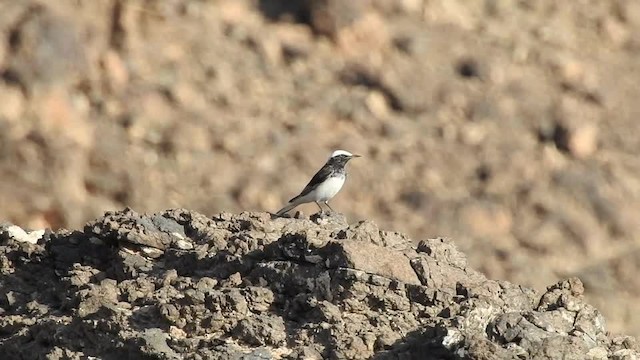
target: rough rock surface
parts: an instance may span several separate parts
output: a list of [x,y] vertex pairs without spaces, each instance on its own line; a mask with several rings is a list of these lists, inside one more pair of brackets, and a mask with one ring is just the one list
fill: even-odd
[[[365,156],[350,168],[350,180],[332,205],[350,217],[373,219],[381,226],[417,236],[445,234],[452,237],[474,267],[488,276],[543,290],[546,285],[574,275],[584,280],[586,297],[606,314],[610,329],[640,336],[640,220],[640,140],[640,0],[629,0],[129,0],[0,0],[0,218],[25,228],[76,228],[108,211],[130,206],[148,213],[178,206],[209,214],[225,211],[274,211],[295,194],[333,150],[341,147]],[[315,211],[313,203],[300,209]]]
[[143,216],[127,208],[87,223],[82,231],[47,232],[37,243],[21,240],[3,230],[0,247],[0,352],[8,359],[79,359],[91,356],[106,359],[506,359],[635,359],[640,353],[634,338],[607,334],[603,316],[584,300],[582,282],[575,277],[556,283],[542,293],[504,281],[493,281],[467,266],[466,258],[449,239],[420,240],[417,245],[403,234],[382,231],[370,220],[349,225],[342,215],[314,215],[310,219],[274,218],[268,213],[219,214],[210,218],[195,212],[179,209]]

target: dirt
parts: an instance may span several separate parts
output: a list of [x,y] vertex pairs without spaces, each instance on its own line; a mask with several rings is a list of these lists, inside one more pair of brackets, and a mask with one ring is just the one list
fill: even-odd
[[40,233],[36,243],[19,238],[4,225],[1,230],[0,259],[2,278],[0,298],[0,351],[8,359],[80,359],[91,357],[106,359],[350,359],[629,359],[640,356],[640,348],[632,336],[611,336],[606,330],[603,314],[585,301],[583,283],[577,278],[570,278],[551,285],[543,292],[504,281],[491,280],[469,267],[465,256],[449,239],[437,238],[415,242],[404,234],[380,230],[372,220],[348,224],[340,213],[313,215],[311,219],[275,218],[270,213],[246,212],[239,214],[222,213],[209,217],[179,208],[145,216],[126,208],[85,224],[83,230]]
[[[349,165],[350,178],[331,206],[351,219],[374,219],[381,227],[409,233],[414,240],[450,236],[469,257],[470,264],[489,278],[507,280],[543,291],[547,285],[574,276],[583,280],[587,299],[605,314],[610,330],[640,336],[640,284],[638,280],[640,188],[639,129],[640,99],[640,3],[634,0],[562,2],[541,0],[534,3],[510,0],[298,1],[259,0],[183,1],[126,0],[71,1],[0,0],[0,219],[28,229],[77,228],[107,211],[131,207],[138,211],[155,212],[178,206],[205,213],[277,210],[301,189],[334,149],[342,148],[365,156]],[[312,205],[300,207],[308,213],[316,210]]]

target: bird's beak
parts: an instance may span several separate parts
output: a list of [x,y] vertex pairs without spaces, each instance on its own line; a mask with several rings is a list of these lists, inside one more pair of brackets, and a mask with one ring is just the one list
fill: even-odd
[[353,153],[352,158],[354,158],[363,157],[360,155],[354,154]]

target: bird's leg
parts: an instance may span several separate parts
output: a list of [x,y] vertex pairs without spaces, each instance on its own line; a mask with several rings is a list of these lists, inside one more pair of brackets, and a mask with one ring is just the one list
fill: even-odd
[[332,211],[330,212],[335,212],[328,203],[328,201],[325,201],[324,204]]
[[319,202],[315,201],[316,205],[320,208],[320,214],[323,215],[324,215],[324,210],[321,206]]

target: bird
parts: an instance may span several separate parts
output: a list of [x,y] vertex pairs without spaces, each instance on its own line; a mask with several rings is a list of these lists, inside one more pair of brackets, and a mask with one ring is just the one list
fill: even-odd
[[275,215],[281,216],[301,204],[313,202],[320,208],[320,212],[325,213],[320,203],[324,203],[333,213],[334,211],[328,202],[340,191],[344,184],[347,176],[346,167],[347,162],[353,158],[361,157],[360,155],[356,155],[344,150],[335,150],[324,165],[313,177],[300,194],[293,198],[281,209]]

